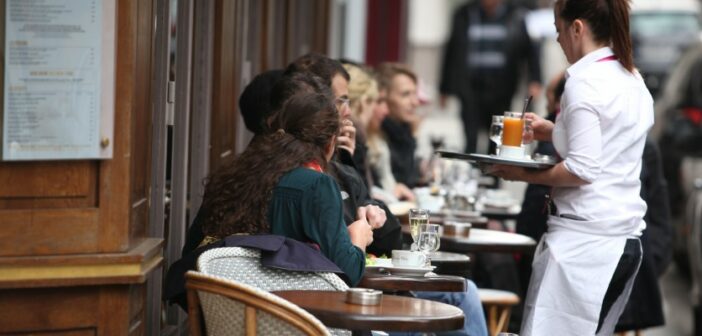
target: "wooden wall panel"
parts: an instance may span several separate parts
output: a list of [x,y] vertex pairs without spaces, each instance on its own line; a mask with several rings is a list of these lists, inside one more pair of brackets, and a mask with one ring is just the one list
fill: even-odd
[[60,293],[54,289],[24,289],[0,290],[0,307],[12,307],[12,309],[0,309],[0,333],[21,332],[39,332],[54,329],[72,330],[96,328],[98,315],[99,289],[88,287],[65,288]]
[[143,236],[147,223],[148,203],[146,199],[149,184],[150,154],[150,78],[152,13],[150,1],[116,0],[117,18],[115,89],[114,152],[112,159],[89,161],[52,161],[12,163],[0,162],[0,237],[5,237],[9,243],[0,245],[0,257],[6,256],[109,252],[122,252],[128,249],[130,242],[130,232],[135,236]]
[[[34,197],[38,198],[53,197],[85,197],[89,194],[90,186],[93,182],[89,177],[91,170],[90,162],[54,162],[24,163],[7,163],[0,168],[0,198],[24,198]],[[96,172],[92,172],[93,177]]]
[[0,211],[4,209],[44,209],[97,207],[97,195],[98,163],[93,161],[75,161],[71,162],[5,163],[0,164]]
[[240,75],[238,67],[241,59],[240,54],[237,49],[237,37],[238,17],[242,14],[240,0],[217,0],[215,6],[215,23],[213,75],[213,88],[211,126],[210,171],[214,171],[231,160],[235,153],[236,128],[237,84]]
[[[99,204],[98,252],[115,252],[126,251],[129,246],[130,219],[131,209],[131,174],[134,139],[132,138],[133,120],[138,113],[135,98],[137,87],[137,71],[139,62],[150,62],[150,57],[143,59],[137,58],[138,0],[116,1],[117,9],[117,20],[115,88],[116,92],[115,111],[115,121],[113,159],[102,161],[100,167]],[[148,147],[148,143],[138,145]],[[147,124],[139,127],[148,128]]]
[[81,253],[87,251],[94,251],[98,249],[98,233],[99,227],[97,209],[88,209],[79,210],[67,209],[46,210],[40,211],[25,210],[3,211],[2,216],[2,226],[0,230],[0,255],[5,256],[39,256]]
[[289,62],[286,55],[287,45],[286,31],[287,27],[288,11],[289,1],[282,2],[275,0],[264,0],[265,30],[265,39],[263,43],[265,47],[263,55],[264,69],[280,69],[285,67]]
[[79,160],[28,162],[0,162],[0,241],[0,308],[0,334],[67,335],[144,335],[146,280],[148,275],[162,263],[162,240],[146,238],[149,211],[152,103],[151,96],[155,0],[114,0],[116,24],[115,48],[116,58],[114,81],[115,87],[113,158],[105,160]]
[[151,164],[152,108],[151,100],[152,68],[152,61],[153,11],[151,1],[138,1],[137,14],[136,56],[135,71],[134,113],[131,125],[131,142],[132,164],[130,175],[132,182],[130,200],[131,208],[129,237],[142,237],[146,236],[149,216],[148,212],[149,206],[148,199],[150,191]]
[[248,30],[245,53],[246,53],[247,61],[250,62],[251,72],[249,80],[262,71],[263,62],[262,61],[264,53],[263,54],[262,49],[264,38],[264,5],[262,1],[252,0],[248,0],[249,4],[249,12],[247,17],[248,23],[247,21]]

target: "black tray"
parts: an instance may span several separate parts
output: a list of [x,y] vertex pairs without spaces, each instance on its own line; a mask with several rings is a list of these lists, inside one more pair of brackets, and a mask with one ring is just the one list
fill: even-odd
[[519,159],[500,157],[494,155],[490,155],[474,153],[469,154],[444,151],[436,151],[443,158],[457,159],[464,160],[476,163],[495,164],[501,164],[517,166],[536,169],[548,169],[557,163],[553,161],[536,161],[532,159]]

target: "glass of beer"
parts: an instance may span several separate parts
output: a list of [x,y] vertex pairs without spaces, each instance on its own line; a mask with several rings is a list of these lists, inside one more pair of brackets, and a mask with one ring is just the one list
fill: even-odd
[[410,231],[413,242],[411,246],[411,251],[416,251],[418,248],[417,243],[419,236],[420,225],[428,224],[429,218],[429,211],[425,209],[420,209],[416,208],[414,209],[410,209],[409,215]]

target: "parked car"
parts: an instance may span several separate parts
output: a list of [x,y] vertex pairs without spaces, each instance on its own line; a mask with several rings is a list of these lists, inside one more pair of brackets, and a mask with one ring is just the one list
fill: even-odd
[[661,152],[663,164],[663,171],[668,183],[670,202],[674,231],[673,241],[674,245],[673,257],[677,265],[685,272],[689,271],[687,240],[691,225],[684,219],[684,211],[686,202],[693,189],[695,179],[702,176],[702,172],[695,163],[702,158],[702,123],[702,44],[698,43],[684,54],[673,69],[666,86],[656,103],[656,121],[652,134],[658,141]]
[[633,0],[630,21],[630,29],[632,37],[634,57],[635,63],[644,77],[647,86],[655,98],[663,87],[669,71],[684,51],[690,46],[699,40],[701,27],[700,20],[701,7],[699,0]]

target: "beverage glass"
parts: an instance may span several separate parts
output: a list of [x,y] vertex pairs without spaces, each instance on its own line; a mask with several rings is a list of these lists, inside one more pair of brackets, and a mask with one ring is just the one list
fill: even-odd
[[490,129],[490,140],[496,144],[496,154],[499,154],[499,149],[502,143],[503,129],[503,124],[504,116],[494,115],[492,117],[492,121]]
[[424,224],[428,224],[429,216],[429,211],[425,209],[418,209],[410,209],[409,215],[410,231],[413,242],[411,246],[411,251],[416,251],[418,248],[416,243],[419,237],[419,232],[420,226]]
[[522,117],[522,112],[504,112],[503,127],[502,145],[500,149],[499,156],[512,158],[523,159],[525,155],[525,150],[522,146],[525,127],[525,121]]
[[534,133],[533,129],[531,125],[532,120],[530,119],[524,119],[524,128],[522,140],[522,144],[524,145],[528,145],[532,143],[534,138]]
[[503,122],[503,129],[502,144],[506,146],[520,147],[522,143],[522,137],[524,129],[524,121],[521,117],[521,112],[505,112]]
[[419,250],[426,253],[436,251],[439,249],[440,245],[439,224],[425,224],[420,226],[419,240],[418,244]]

